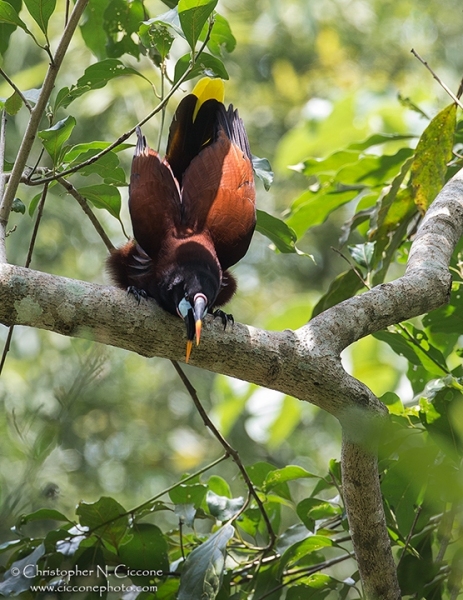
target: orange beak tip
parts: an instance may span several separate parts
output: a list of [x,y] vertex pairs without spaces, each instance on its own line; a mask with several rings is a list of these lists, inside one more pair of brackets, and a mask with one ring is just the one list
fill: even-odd
[[196,345],[198,346],[200,342],[200,338],[202,329],[202,322],[201,320],[197,320],[196,323]]
[[186,346],[186,358],[185,362],[188,364],[191,353],[193,345],[193,342],[190,340],[188,340]]

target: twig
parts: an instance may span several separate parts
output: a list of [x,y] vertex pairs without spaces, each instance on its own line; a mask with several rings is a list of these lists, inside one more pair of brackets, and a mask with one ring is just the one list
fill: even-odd
[[205,424],[210,430],[229,455],[231,456],[241,473],[250,493],[256,502],[262,515],[266,525],[269,537],[268,549],[272,547],[276,539],[276,537],[264,506],[256,491],[242,462],[237,451],[232,447],[217,429],[207,414],[198,397],[195,389],[188,378],[183,371],[177,361],[171,361],[172,364],[186,388]]
[[412,523],[411,527],[406,539],[404,547],[398,562],[397,567],[398,568],[401,563],[401,562],[405,555],[416,527],[418,519],[421,513],[423,508],[422,505],[419,505],[416,510],[413,522]]
[[36,104],[32,110],[30,116],[14,165],[0,208],[0,227],[6,227],[9,217],[15,195],[22,176],[43,115],[54,87],[56,78],[67,51],[69,45],[80,20],[80,18],[89,0],[77,0],[66,27],[58,45],[55,55],[48,68],[41,91]]
[[363,277],[362,274],[357,268],[350,260],[350,259],[343,254],[340,250],[333,246],[331,246],[331,250],[339,254],[339,256],[345,260],[364,286],[370,291],[371,287]]
[[32,107],[21,91],[6,73],[3,69],[0,68],[0,74],[7,82],[21,99],[25,106],[28,110],[30,112],[32,112]]
[[427,68],[434,78],[458,106],[463,109],[463,104],[459,99],[438,76],[424,59],[413,49],[411,49],[411,53]]
[[[45,202],[48,190],[48,184],[45,184],[42,193],[38,206],[37,215],[29,246],[28,253],[26,259],[25,266],[27,269],[30,265],[38,231],[42,216]],[[11,325],[9,329],[0,361],[0,375],[1,375],[10,347],[14,329],[14,325]]]
[[209,40],[212,26],[210,25],[207,35],[199,50],[193,58],[188,68],[183,75],[154,109],[145,117],[129,130],[123,134],[115,141],[107,147],[88,159],[56,175],[51,176],[35,180],[30,180],[30,185],[40,185],[46,182],[50,182],[55,180],[59,177],[63,177],[76,172],[82,168],[94,163],[109,152],[125,141],[140,127],[148,121],[159,112],[164,109],[170,99],[177,90],[184,82],[194,67],[197,59],[204,50]]
[[90,220],[99,235],[109,251],[113,250],[114,246],[96,217],[88,205],[86,200],[77,190],[72,184],[62,177],[58,177],[58,182],[65,188],[68,193],[74,197]]

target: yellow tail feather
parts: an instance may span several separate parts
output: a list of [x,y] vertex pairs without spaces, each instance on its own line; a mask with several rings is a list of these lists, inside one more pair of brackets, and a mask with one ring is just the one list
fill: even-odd
[[223,103],[224,101],[224,83],[222,79],[205,77],[198,81],[192,92],[198,98],[193,116],[193,122],[201,106],[204,102],[210,99],[215,99]]

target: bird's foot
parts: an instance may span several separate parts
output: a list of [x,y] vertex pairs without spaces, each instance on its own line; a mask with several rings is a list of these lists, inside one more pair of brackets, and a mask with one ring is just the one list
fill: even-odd
[[139,305],[142,298],[146,300],[148,296],[145,290],[137,288],[138,287],[133,286],[129,286],[127,289],[127,293],[134,296]]
[[220,309],[216,309],[212,314],[212,315],[214,319],[218,317],[221,319],[223,325],[225,330],[228,324],[234,325],[234,319],[232,314],[228,314],[223,311]]

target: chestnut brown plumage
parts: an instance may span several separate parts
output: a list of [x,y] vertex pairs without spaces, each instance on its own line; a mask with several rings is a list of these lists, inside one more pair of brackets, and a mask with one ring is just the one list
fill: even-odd
[[162,161],[159,154],[148,147],[140,129],[136,130],[138,139],[133,160],[129,193],[129,207],[135,239],[112,252],[108,260],[109,269],[116,284],[134,293],[136,297],[147,296],[154,298],[165,310],[184,319],[187,332],[186,360],[188,361],[194,338],[199,345],[203,317],[209,312],[220,315],[225,325],[230,317],[218,309],[229,301],[236,290],[236,282],[228,269],[239,261],[247,252],[255,226],[255,193],[251,154],[243,123],[233,105],[226,109],[220,99],[208,97],[204,100],[193,93],[184,98],[179,105],[170,128],[166,156]]

